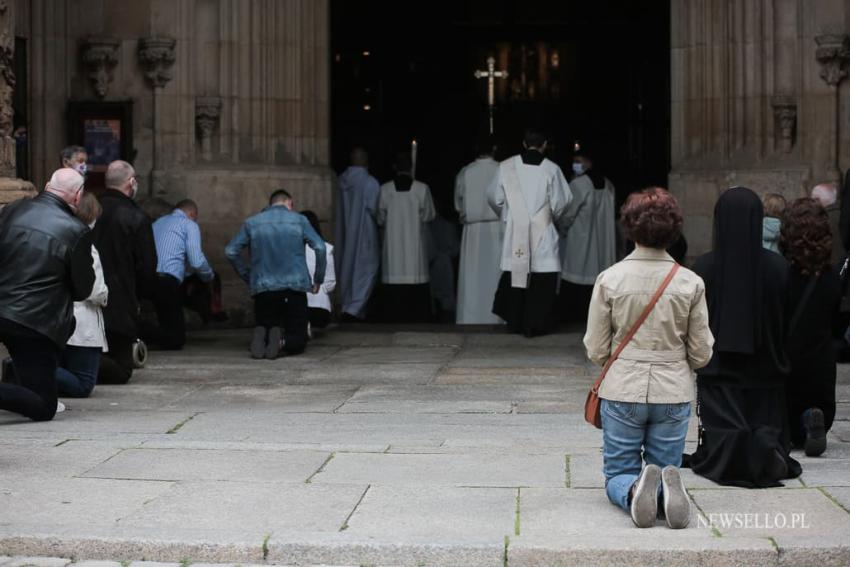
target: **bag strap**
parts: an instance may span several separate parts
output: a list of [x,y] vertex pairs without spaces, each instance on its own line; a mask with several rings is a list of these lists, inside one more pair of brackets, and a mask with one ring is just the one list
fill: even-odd
[[679,263],[675,263],[670,271],[651,299],[649,303],[623,340],[622,340],[613,354],[606,362],[600,375],[593,387],[592,391],[597,394],[602,382],[610,368],[646,320],[680,268]]

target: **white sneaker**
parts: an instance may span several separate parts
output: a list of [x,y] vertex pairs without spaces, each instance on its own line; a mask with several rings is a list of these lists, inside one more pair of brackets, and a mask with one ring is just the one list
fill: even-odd
[[57,402],[56,414],[61,413],[66,411],[66,406],[60,401]]

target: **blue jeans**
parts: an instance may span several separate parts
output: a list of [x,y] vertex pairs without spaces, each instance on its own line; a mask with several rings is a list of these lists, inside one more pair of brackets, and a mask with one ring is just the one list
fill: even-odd
[[56,379],[60,397],[85,398],[89,396],[95,387],[99,368],[101,353],[101,347],[79,347],[67,345],[62,354],[60,364],[56,371]]
[[643,459],[648,464],[655,464],[662,468],[667,465],[680,466],[691,412],[690,403],[657,404],[622,402],[601,399],[601,412],[603,435],[603,470],[606,481],[606,492],[610,501],[626,511],[630,510],[629,494],[642,469]]

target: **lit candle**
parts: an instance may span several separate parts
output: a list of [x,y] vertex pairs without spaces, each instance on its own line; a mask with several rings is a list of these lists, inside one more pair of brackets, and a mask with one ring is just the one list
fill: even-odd
[[413,139],[411,145],[411,161],[412,165],[411,172],[411,176],[415,179],[416,174],[417,154],[417,143],[415,139]]

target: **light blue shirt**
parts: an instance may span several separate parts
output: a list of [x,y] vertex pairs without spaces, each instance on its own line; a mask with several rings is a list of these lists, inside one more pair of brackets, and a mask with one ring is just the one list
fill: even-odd
[[180,209],[176,209],[171,213],[158,219],[152,224],[158,260],[156,272],[170,275],[182,282],[186,276],[187,267],[196,273],[204,281],[212,281],[214,273],[202,251],[199,226]]

